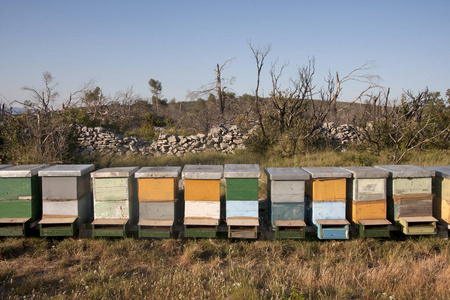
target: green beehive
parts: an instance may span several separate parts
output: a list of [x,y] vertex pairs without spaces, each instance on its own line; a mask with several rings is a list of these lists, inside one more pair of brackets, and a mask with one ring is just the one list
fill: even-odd
[[37,176],[39,170],[46,168],[49,165],[21,165],[0,169],[0,236],[22,236],[26,235],[29,229],[37,224],[42,215],[41,179]]

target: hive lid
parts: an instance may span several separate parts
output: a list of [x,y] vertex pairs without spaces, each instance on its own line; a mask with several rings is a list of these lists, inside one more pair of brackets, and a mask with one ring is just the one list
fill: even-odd
[[208,179],[212,180],[221,179],[223,174],[223,166],[221,165],[185,165],[182,172],[182,177],[185,179]]
[[95,166],[92,164],[65,164],[63,165],[55,165],[40,171],[39,171],[38,175],[41,177],[69,177],[82,176],[94,170]]
[[358,166],[354,167],[343,167],[341,168],[352,173],[354,178],[356,179],[361,178],[359,179],[370,178],[385,178],[389,177],[389,171],[377,168],[365,166]]
[[175,178],[179,177],[181,171],[181,167],[159,166],[161,167],[144,167],[135,173],[135,177],[138,178]]
[[350,178],[352,177],[352,173],[337,167],[303,167],[302,169],[309,173],[313,179],[322,178]]
[[2,169],[7,168],[13,166],[11,165],[0,165],[0,169]]
[[94,178],[102,178],[123,177],[129,177],[135,173],[139,168],[140,167],[116,167],[112,168],[107,168],[101,169],[91,173],[91,177]]
[[260,168],[258,164],[225,164],[224,171],[224,177],[227,178],[259,178],[260,176]]
[[49,167],[49,165],[45,164],[35,164],[31,165],[20,165],[14,166],[0,170],[0,177],[4,178],[17,177],[31,177],[37,175],[39,171],[45,168]]
[[429,169],[422,167],[414,165],[376,165],[375,168],[386,170],[390,172],[389,177],[396,178],[408,178],[427,177],[431,177],[435,175],[435,174],[434,170]]
[[265,172],[270,180],[309,180],[310,178],[310,174],[300,168],[296,167],[277,167],[275,168],[264,168]]
[[450,166],[433,166],[431,167],[427,167],[425,168],[433,170],[435,171],[435,175],[440,177],[450,179]]

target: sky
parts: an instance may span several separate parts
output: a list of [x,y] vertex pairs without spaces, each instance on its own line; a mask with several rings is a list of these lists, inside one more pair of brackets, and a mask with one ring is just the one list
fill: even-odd
[[[214,67],[229,59],[233,60],[222,73],[222,77],[235,79],[230,88],[237,95],[252,94],[256,85],[256,65],[248,44],[249,39],[256,46],[272,45],[262,72],[261,89],[263,95],[268,95],[271,89],[269,72],[271,63],[278,61],[278,65],[288,63],[282,82],[282,87],[288,87],[290,77],[295,77],[297,67],[304,65],[314,56],[316,64],[315,85],[320,88],[329,72],[343,76],[367,62],[372,62],[373,68],[362,74],[380,75],[380,84],[391,89],[391,97],[400,97],[405,90],[417,92],[425,88],[445,94],[450,85],[449,79],[450,61],[448,57],[450,46],[450,0],[436,1],[363,1],[264,1],[212,1],[113,1],[55,1],[14,1],[0,0],[0,102],[23,101],[30,98],[28,93],[20,88],[27,86],[42,89],[42,72],[49,71],[58,83],[57,90],[62,100],[91,80],[102,89],[104,95],[112,95],[132,87],[135,93],[144,98],[152,97],[147,83],[151,77],[162,82],[162,97],[185,102],[187,93],[215,80]],[[342,100],[353,100],[366,86],[361,84],[350,83],[343,86]]]

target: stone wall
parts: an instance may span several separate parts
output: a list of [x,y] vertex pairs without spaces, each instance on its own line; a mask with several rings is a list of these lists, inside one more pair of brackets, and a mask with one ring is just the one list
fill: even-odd
[[236,125],[227,127],[222,125],[212,128],[208,134],[199,134],[188,136],[184,136],[164,134],[160,134],[157,140],[150,142],[133,137],[127,137],[107,131],[101,127],[90,128],[86,126],[79,125],[80,136],[78,139],[80,146],[81,154],[92,154],[97,151],[105,153],[112,153],[118,155],[123,155],[127,153],[132,153],[146,155],[174,155],[181,156],[187,153],[196,153],[206,151],[219,151],[225,153],[233,153],[235,149],[245,149],[244,140],[248,138],[248,134],[243,134]]
[[[212,128],[207,135],[201,133],[194,135],[184,136],[164,134],[160,134],[158,139],[151,142],[133,137],[127,137],[107,131],[101,127],[90,128],[86,126],[78,125],[80,134],[78,139],[80,146],[80,150],[82,154],[92,154],[97,151],[104,153],[112,153],[118,155],[123,155],[127,153],[132,153],[146,155],[171,155],[182,156],[188,153],[197,153],[205,151],[219,151],[223,153],[232,153],[237,149],[245,149],[244,141],[256,130],[253,129],[246,133],[242,133],[236,125],[227,127],[222,125]],[[319,133],[326,139],[330,139],[342,145],[344,145],[362,140],[363,138],[356,127],[346,124],[337,126],[333,123],[324,123]]]

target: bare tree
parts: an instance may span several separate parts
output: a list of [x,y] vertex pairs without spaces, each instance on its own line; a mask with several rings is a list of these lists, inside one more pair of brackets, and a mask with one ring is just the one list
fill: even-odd
[[262,133],[265,138],[267,137],[263,122],[263,116],[261,110],[261,106],[259,94],[260,81],[262,68],[263,68],[265,59],[271,50],[271,44],[265,45],[261,47],[259,46],[254,46],[251,42],[251,40],[247,40],[254,57],[257,69],[257,73],[256,86],[254,94],[255,99],[254,104],[255,102],[255,108],[259,123]]
[[236,59],[232,58],[227,60],[222,64],[217,63],[216,67],[214,69],[215,77],[216,77],[215,81],[207,84],[201,87],[196,91],[188,93],[188,97],[193,101],[196,99],[200,98],[212,93],[216,94],[219,101],[219,111],[223,117],[225,110],[228,105],[227,103],[228,97],[229,86],[233,84],[235,78],[223,78],[223,72],[230,63]]

